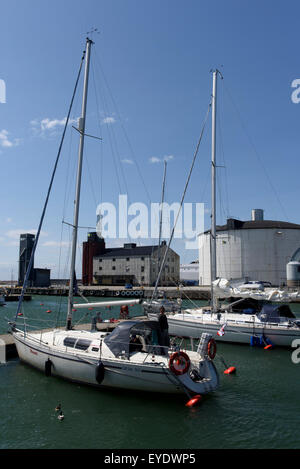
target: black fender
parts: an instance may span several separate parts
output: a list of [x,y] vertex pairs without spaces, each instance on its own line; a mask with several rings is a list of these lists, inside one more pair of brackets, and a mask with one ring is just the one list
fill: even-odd
[[105,370],[103,363],[100,361],[99,360],[97,367],[96,365],[95,374],[95,378],[99,385],[100,384],[101,384],[104,378]]
[[45,363],[45,375],[48,377],[50,377],[52,373],[52,365],[53,365],[52,361],[48,358],[48,359]]

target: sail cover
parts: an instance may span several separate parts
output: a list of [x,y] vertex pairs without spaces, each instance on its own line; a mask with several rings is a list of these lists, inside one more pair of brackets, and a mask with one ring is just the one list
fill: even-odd
[[147,345],[153,345],[154,330],[157,334],[158,340],[159,343],[159,325],[158,321],[141,321],[127,320],[120,323],[109,335],[105,337],[104,341],[114,355],[117,357],[124,353],[126,357],[129,356],[130,350],[130,340],[131,336],[138,335],[143,337]]
[[282,310],[281,306],[275,305],[264,305],[262,309],[258,315],[258,318],[263,322],[281,323],[281,318],[282,316],[290,318],[296,318],[290,310],[288,306]]
[[232,286],[229,281],[223,278],[219,278],[213,282],[214,294],[216,297],[221,298],[237,297],[238,298],[250,298],[258,300],[264,300],[278,302],[291,302],[296,299],[300,299],[300,292],[289,292],[284,290],[276,289],[261,290],[259,289],[246,289],[242,287],[242,284],[236,286]]

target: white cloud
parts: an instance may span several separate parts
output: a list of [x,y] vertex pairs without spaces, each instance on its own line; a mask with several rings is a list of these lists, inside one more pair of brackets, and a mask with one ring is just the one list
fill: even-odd
[[116,122],[115,118],[111,116],[108,116],[104,118],[103,117],[102,122],[104,124],[112,124]]
[[128,159],[124,159],[120,161],[122,161],[122,163],[127,164],[132,164],[130,165],[134,164],[133,160]]
[[62,247],[71,245],[70,244],[70,242],[66,241],[61,241],[63,242],[57,241],[48,241],[44,243],[43,242],[42,246],[47,247],[58,247],[62,246]]
[[156,157],[152,157],[149,159],[150,163],[154,164],[152,163],[159,163],[162,161],[158,158]]
[[[32,128],[35,133],[39,133],[43,135],[47,132],[51,132],[55,131],[59,128],[65,126],[67,118],[65,117],[62,119],[53,118],[55,119],[45,118],[41,119],[43,120],[34,119],[30,121],[30,124]],[[78,124],[78,119],[69,119],[68,125],[74,124]]]
[[154,157],[149,158],[149,162],[153,164],[158,163],[164,162],[165,161],[169,161],[174,159],[174,156],[172,155],[167,155],[162,158]]
[[[66,117],[60,120],[58,119],[54,119],[44,118],[40,123],[41,129],[42,131],[55,129],[56,127],[65,126],[67,118]],[[75,123],[76,121],[76,119],[71,119],[70,121],[69,119],[69,124]]]
[[164,156],[163,161],[169,161],[174,159],[174,156],[172,155],[166,155],[168,156]]
[[7,130],[3,129],[0,132],[0,146],[3,147],[7,148],[15,146],[17,146],[21,140],[17,139],[12,140],[8,138],[9,134],[9,133]]

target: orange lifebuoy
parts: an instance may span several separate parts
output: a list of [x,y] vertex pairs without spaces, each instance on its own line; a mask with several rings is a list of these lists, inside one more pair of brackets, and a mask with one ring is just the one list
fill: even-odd
[[215,340],[212,338],[211,338],[208,343],[207,352],[210,359],[213,360],[215,358],[217,350],[217,348]]
[[181,375],[185,374],[188,370],[190,366],[190,360],[188,356],[185,352],[179,351],[181,352],[176,352],[171,355],[169,362],[169,367],[172,372],[176,375]]

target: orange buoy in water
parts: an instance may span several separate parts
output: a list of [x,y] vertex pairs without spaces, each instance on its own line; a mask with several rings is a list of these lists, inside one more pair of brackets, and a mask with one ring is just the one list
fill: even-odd
[[267,350],[272,348],[272,344],[268,344],[268,345],[264,347],[264,350]]
[[18,313],[18,316],[23,316],[23,313]]
[[40,306],[43,306],[45,304],[41,303],[40,302]]
[[224,374],[231,374],[236,372],[236,368],[232,366],[230,367],[225,370],[224,369]]
[[74,312],[78,311],[76,309],[72,309],[73,313]]
[[185,405],[185,406],[190,407],[192,407],[197,404],[201,401],[202,397],[199,393],[198,395],[196,395],[188,401]]
[[53,312],[50,310],[45,311],[48,313],[49,313]]
[[94,309],[91,307],[87,309],[92,310]]

